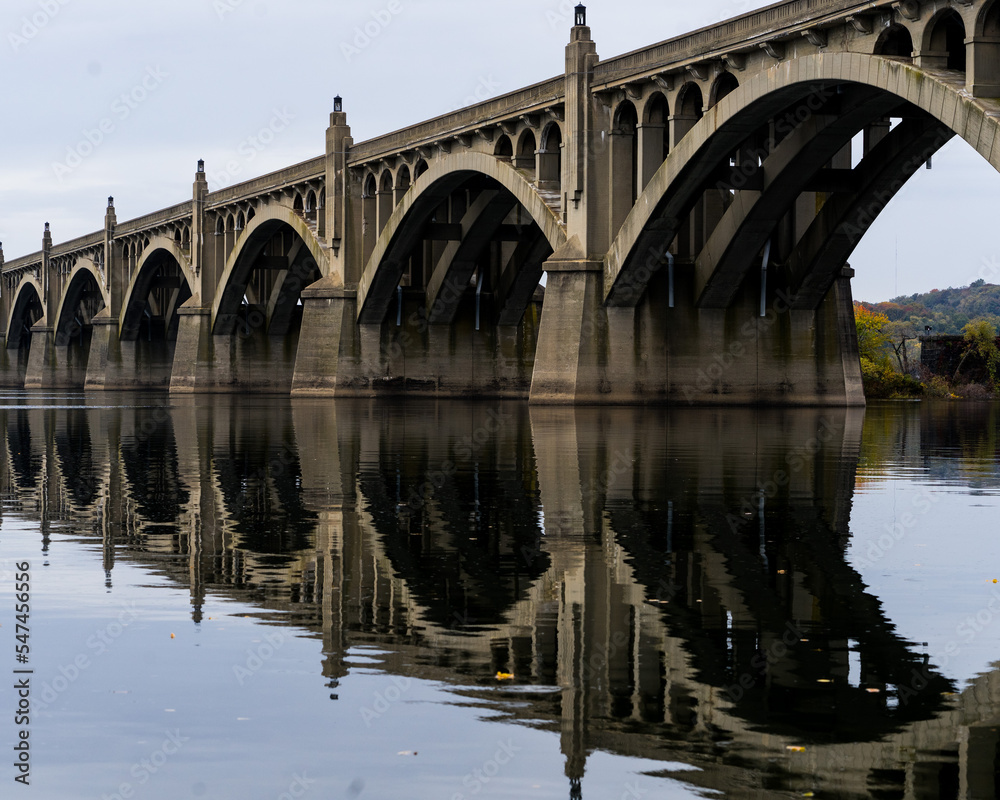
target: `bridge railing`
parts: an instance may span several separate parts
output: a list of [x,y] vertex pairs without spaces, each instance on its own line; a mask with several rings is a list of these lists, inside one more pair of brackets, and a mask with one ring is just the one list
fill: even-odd
[[191,218],[192,214],[192,201],[187,201],[120,224],[116,228],[115,233],[116,237],[138,233],[168,224]]
[[326,159],[324,155],[251,180],[209,193],[206,201],[207,207],[214,208],[254,198],[280,187],[325,177]]
[[601,61],[595,68],[594,84],[605,84],[686,61],[701,60],[713,55],[752,49],[758,41],[762,42],[774,36],[793,31],[798,26],[805,28],[823,24],[827,18],[835,19],[853,11],[860,12],[892,4],[887,0],[876,2],[859,2],[855,0],[791,0],[787,2],[777,3],[723,22],[628,53]]
[[560,76],[424,122],[379,137],[355,144],[351,149],[348,161],[353,166],[445,139],[474,130],[516,114],[530,113],[534,109],[563,102],[565,94],[565,78]]

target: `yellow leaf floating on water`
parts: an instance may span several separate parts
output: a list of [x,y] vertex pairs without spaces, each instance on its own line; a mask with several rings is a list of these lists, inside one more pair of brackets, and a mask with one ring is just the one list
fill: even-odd
[[171,639],[175,639],[175,634],[171,633],[170,636]]
[[514,679],[514,675],[510,673],[498,672],[496,675],[496,680],[501,681],[508,681]]
[[790,745],[786,746],[786,750],[793,752],[805,752],[805,747],[799,746],[794,746]]

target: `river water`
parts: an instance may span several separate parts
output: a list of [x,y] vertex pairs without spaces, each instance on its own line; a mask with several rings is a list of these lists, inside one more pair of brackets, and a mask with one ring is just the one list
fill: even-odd
[[[1000,458],[998,405],[893,403],[858,410],[546,409],[517,404],[342,402],[256,398],[8,393],[0,401],[0,664],[4,684],[30,688],[2,692],[3,798],[354,798],[430,800],[485,798],[994,798],[1000,778]],[[31,611],[16,617],[26,589]]]

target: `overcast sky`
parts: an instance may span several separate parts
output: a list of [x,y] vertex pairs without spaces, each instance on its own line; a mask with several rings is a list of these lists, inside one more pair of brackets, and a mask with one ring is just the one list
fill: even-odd
[[[212,190],[322,154],[333,95],[341,94],[357,142],[562,73],[574,2],[563,0],[507,0],[502,4],[471,0],[251,0],[5,0],[0,22],[0,82],[4,107],[0,169],[0,237],[7,260],[38,250],[46,220],[57,243],[102,228],[107,195],[114,195],[120,221],[189,199],[197,160],[204,157]],[[850,260],[857,271],[855,296],[868,300],[967,284],[981,276],[1000,284],[1000,245],[995,233],[1000,177],[963,142],[954,142],[893,203]],[[610,57],[766,5],[752,0],[592,0],[587,14],[601,57]],[[366,44],[357,34],[365,26],[378,33]]]

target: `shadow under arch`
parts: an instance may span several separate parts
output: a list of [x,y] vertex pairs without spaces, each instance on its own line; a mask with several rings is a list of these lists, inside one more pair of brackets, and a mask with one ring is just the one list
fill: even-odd
[[242,304],[248,283],[258,257],[262,256],[267,245],[276,234],[287,228],[301,241],[303,249],[296,249],[288,265],[288,274],[281,289],[298,287],[294,294],[296,300],[300,291],[317,279],[328,274],[328,261],[321,245],[304,218],[285,205],[270,204],[259,211],[247,224],[233,248],[219,282],[221,288],[213,305],[211,319],[211,329],[217,335],[233,334],[239,322],[239,309]]
[[31,327],[44,319],[45,311],[43,301],[44,294],[38,281],[33,278],[25,277],[18,285],[6,324],[6,346],[8,350],[17,350],[22,348],[26,343],[30,343]]
[[149,295],[155,282],[159,279],[170,277],[169,273],[174,271],[178,272],[180,295],[175,305],[177,309],[191,297],[197,284],[188,258],[175,240],[159,236],[150,240],[143,252],[126,292],[119,320],[119,330],[123,339],[131,339],[138,336],[142,315],[146,307]]
[[478,180],[490,187],[510,194],[540,229],[552,250],[556,250],[566,242],[566,235],[555,212],[547,205],[531,183],[508,163],[488,154],[468,152],[443,157],[437,160],[415,182],[394,210],[379,238],[358,285],[358,321],[363,324],[377,324],[383,321],[403,273],[408,255],[420,240],[424,227],[437,207],[466,182]]

